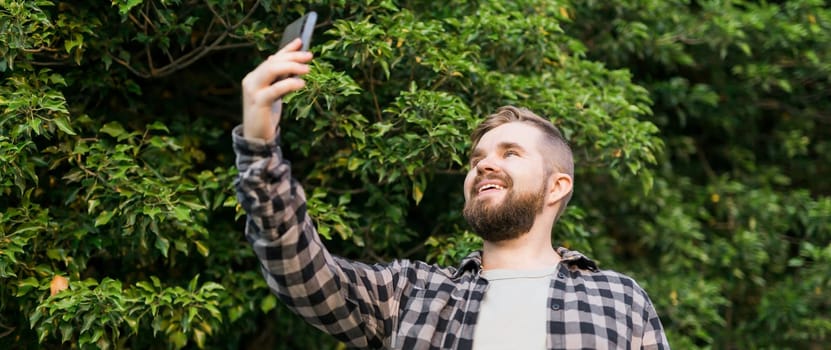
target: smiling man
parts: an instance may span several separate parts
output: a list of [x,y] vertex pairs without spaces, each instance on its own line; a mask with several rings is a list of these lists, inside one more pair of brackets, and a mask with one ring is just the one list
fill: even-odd
[[299,39],[265,61],[243,79],[243,125],[234,130],[233,137],[239,171],[238,198],[247,213],[246,235],[261,263],[262,272],[270,288],[289,308],[323,331],[356,348],[439,349],[669,349],[658,315],[645,291],[633,279],[612,271],[599,270],[594,262],[577,252],[552,246],[551,234],[571,195],[573,176],[572,153],[559,131],[550,122],[525,109],[507,106],[488,117],[474,132],[470,168],[464,183],[464,216],[475,232],[484,238],[484,247],[461,261],[458,267],[442,267],[418,261],[397,260],[387,264],[368,265],[334,256],[324,247],[306,210],[305,196],[279,146],[280,111],[271,105],[286,93],[302,88],[312,54],[299,51]]

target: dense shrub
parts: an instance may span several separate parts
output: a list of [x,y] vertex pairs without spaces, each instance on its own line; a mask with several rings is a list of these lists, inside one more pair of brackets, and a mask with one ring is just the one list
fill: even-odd
[[800,0],[777,4],[736,1],[443,1],[238,1],[124,0],[79,2],[0,0],[0,309],[0,348],[334,348],[338,345],[286,311],[268,291],[242,233],[242,214],[234,196],[230,130],[240,122],[239,81],[276,47],[282,27],[309,9],[321,14],[312,49],[317,56],[305,90],[285,98],[284,146],[309,194],[309,208],[333,252],[363,261],[415,258],[450,264],[480,244],[461,220],[461,187],[471,126],[501,104],[519,104],[551,118],[571,141],[577,159],[576,196],[554,234],[555,242],[586,252],[606,267],[633,275],[649,291],[676,348],[822,348],[831,342],[831,243],[831,188],[824,179],[831,175],[831,88],[831,12],[822,1]]

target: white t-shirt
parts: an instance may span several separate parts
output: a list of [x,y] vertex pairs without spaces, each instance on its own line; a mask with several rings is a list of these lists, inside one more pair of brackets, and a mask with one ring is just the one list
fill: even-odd
[[551,279],[558,267],[553,266],[547,269],[531,270],[487,270],[482,272],[481,276],[489,281],[489,285],[480,306],[480,310],[474,331],[473,344],[473,350],[508,349],[546,349],[548,310],[546,305],[548,299]]

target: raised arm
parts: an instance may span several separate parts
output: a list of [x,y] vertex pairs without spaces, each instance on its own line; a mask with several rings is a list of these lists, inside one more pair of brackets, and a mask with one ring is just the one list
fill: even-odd
[[247,214],[246,237],[251,244],[261,264],[263,274],[270,288],[286,305],[313,325],[354,347],[365,348],[378,348],[384,346],[393,327],[393,310],[397,310],[396,292],[403,281],[398,277],[408,263],[372,266],[332,256],[322,244],[312,221],[307,214],[305,193],[299,183],[292,178],[289,162],[283,158],[279,143],[279,110],[272,112],[272,103],[285,94],[303,87],[304,83],[300,78],[279,78],[306,74],[312,55],[306,52],[298,52],[301,41],[297,40],[269,58],[243,79],[244,120],[242,126],[235,128],[233,138],[239,172],[237,191],[239,201]]

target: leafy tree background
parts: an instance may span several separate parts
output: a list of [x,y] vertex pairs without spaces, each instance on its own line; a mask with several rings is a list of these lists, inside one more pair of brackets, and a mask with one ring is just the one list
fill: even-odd
[[575,197],[553,236],[559,244],[586,252],[602,265],[635,276],[654,300],[673,346],[680,349],[822,349],[831,345],[831,186],[831,11],[823,0],[798,0],[785,2],[648,0],[632,1],[422,1],[124,0],[102,1],[0,0],[0,348],[47,348],[261,348],[282,349],[342,347],[287,312],[268,292],[242,234],[242,214],[235,200],[230,130],[241,121],[239,81],[275,48],[282,28],[308,9],[321,14],[313,44],[316,59],[304,90],[286,98],[284,146],[309,194],[311,211],[332,252],[368,262],[410,257],[449,265],[480,244],[461,219],[461,187],[471,126],[501,104],[520,104],[548,117],[564,131],[575,149],[577,164]]

